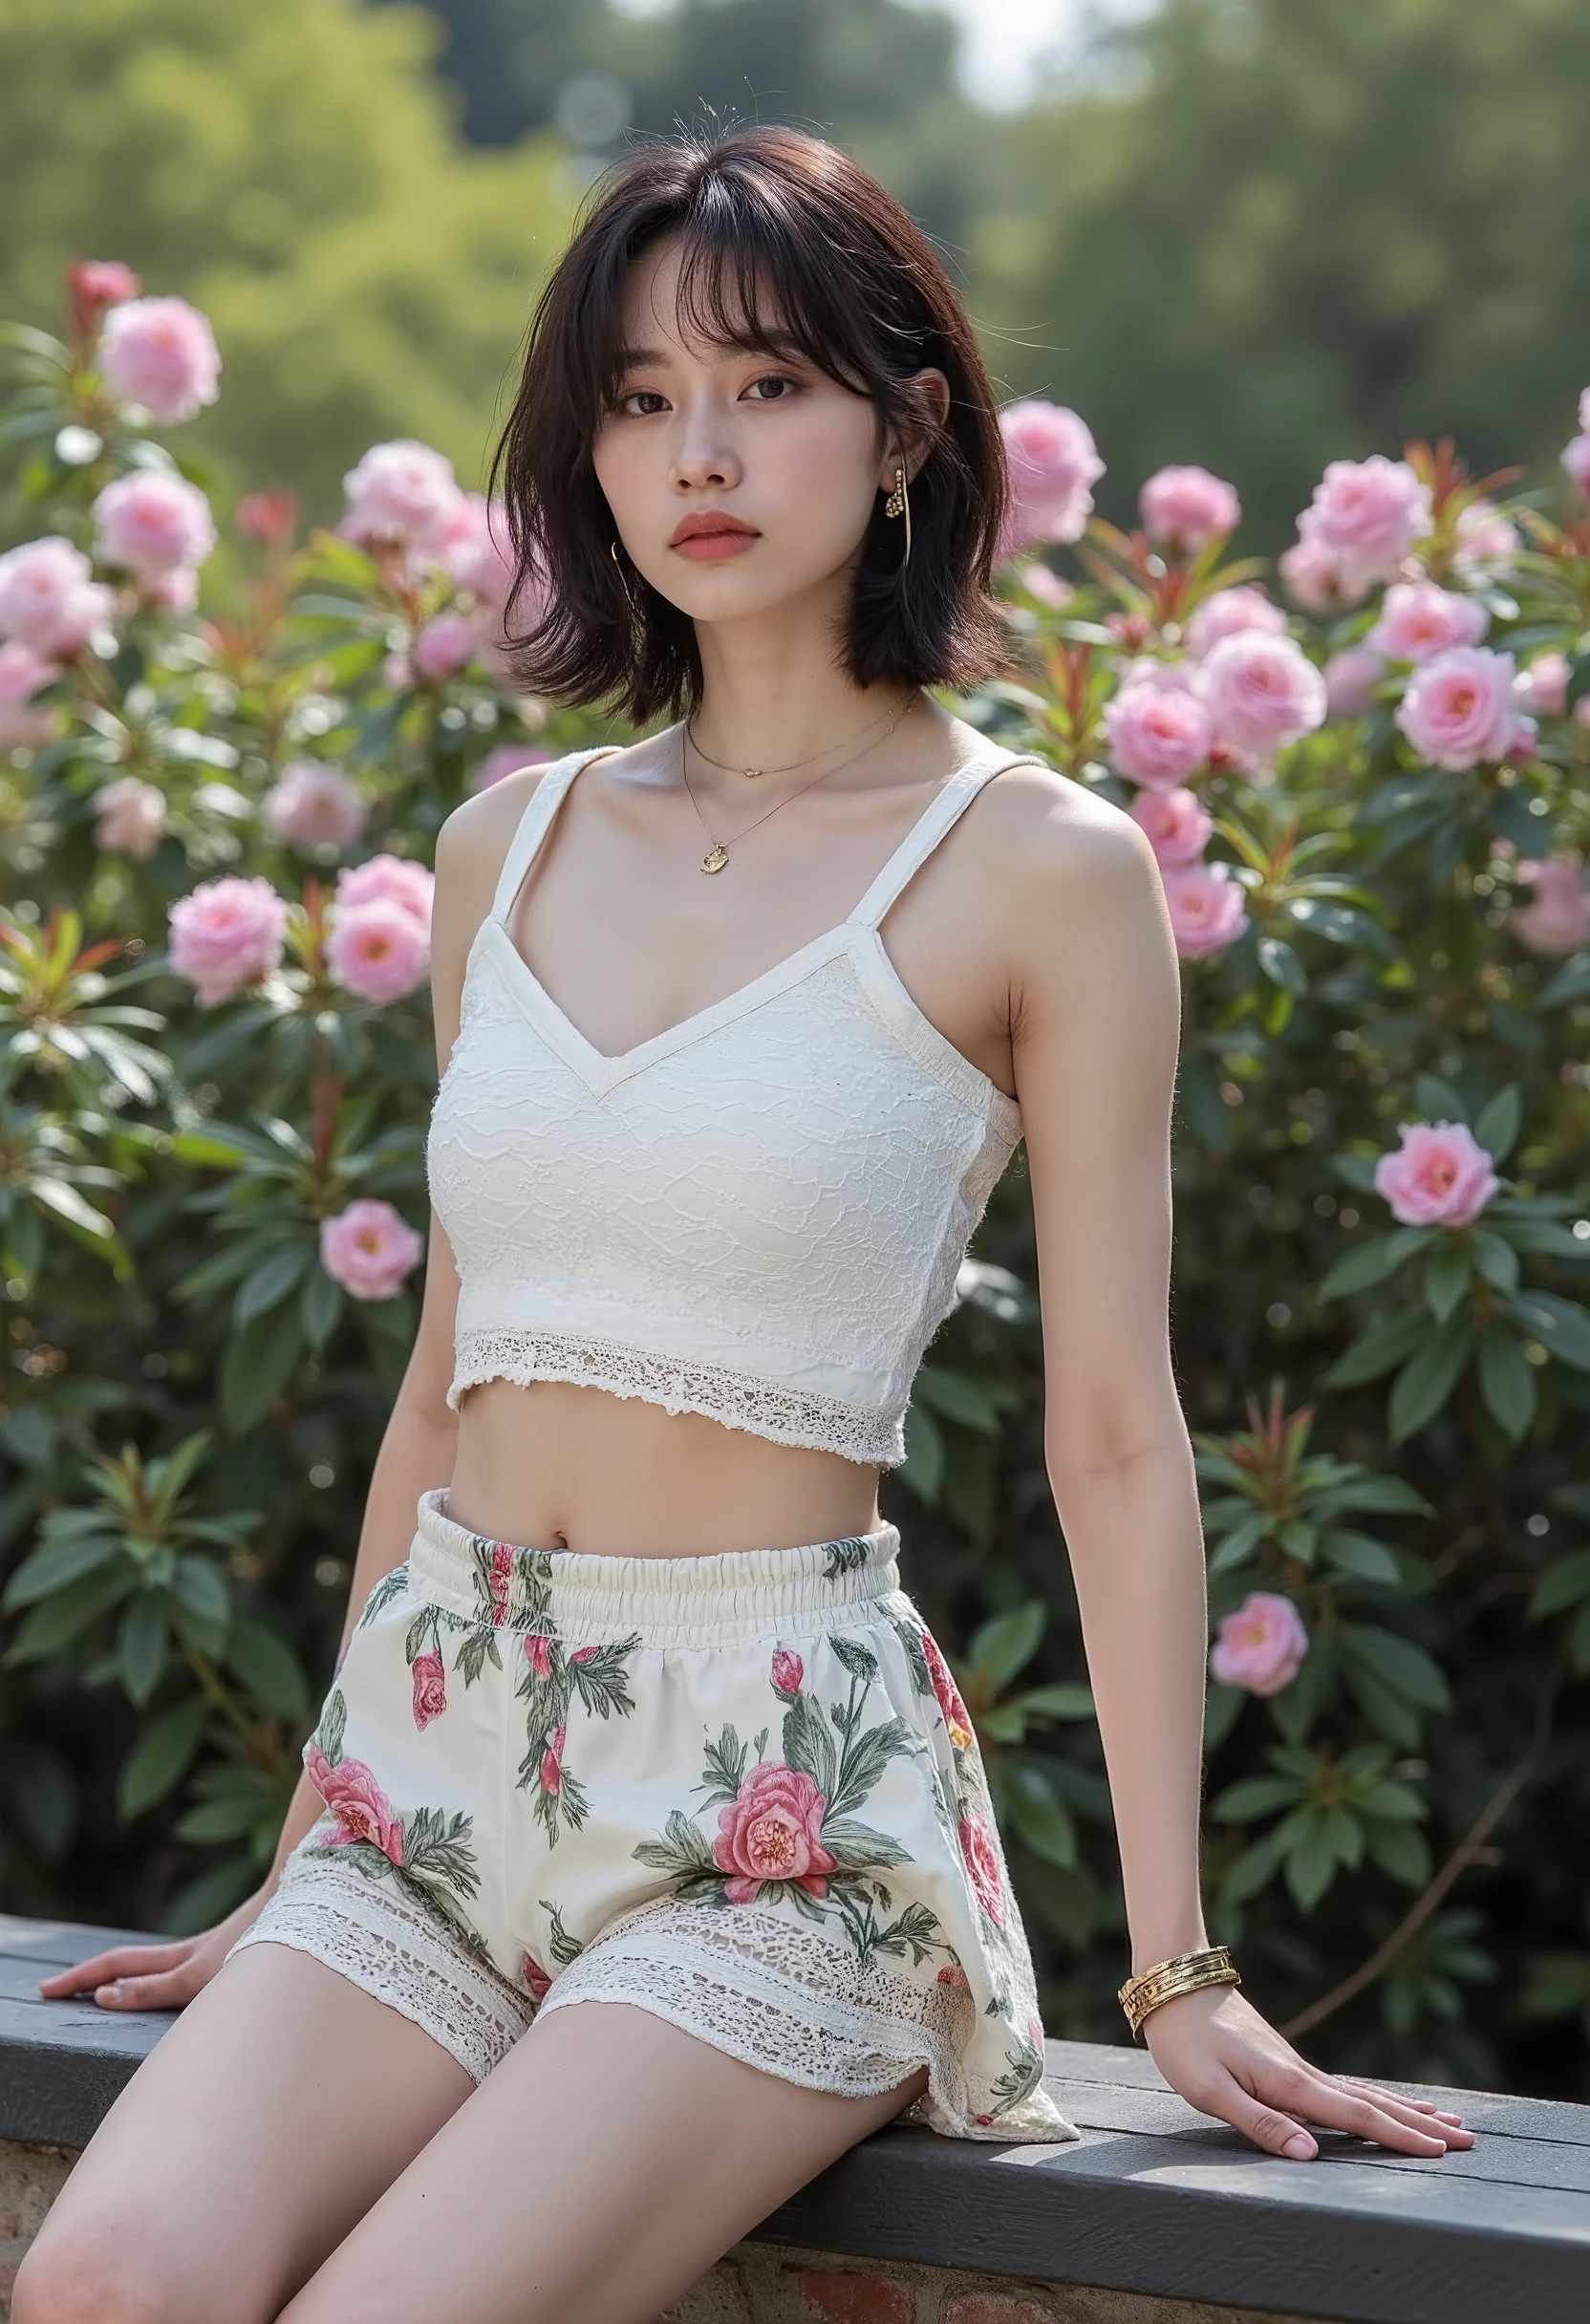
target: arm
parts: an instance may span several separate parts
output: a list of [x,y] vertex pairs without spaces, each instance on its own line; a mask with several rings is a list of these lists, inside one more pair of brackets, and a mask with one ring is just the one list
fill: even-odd
[[[459,1417],[445,1403],[452,1368],[458,1281],[450,1246],[432,1210],[419,1325],[413,1349],[374,1464],[342,1631],[343,1651],[376,1582],[406,1559],[413,1535],[419,1493],[451,1479]],[[457,1036],[462,978],[470,944],[487,910],[508,842],[540,769],[511,776],[452,811],[438,835],[432,923],[431,989],[439,1072],[444,1070]],[[182,2006],[210,1980],[237,1936],[255,1920],[277,1884],[286,1857],[315,1822],[323,1805],[305,1771],[294,1788],[270,1867],[258,1888],[212,1929],[175,1942],[115,1947],[40,1980],[40,1993],[53,1998],[87,1991],[104,2008],[141,2009]]]
[[[1011,1027],[1035,1209],[1045,1374],[1044,1443],[1048,1475],[1069,1552],[1115,1814],[1134,1972],[1207,1943],[1197,1875],[1207,1615],[1200,1512],[1192,1446],[1176,1389],[1168,1323],[1172,1239],[1171,1122],[1180,1031],[1179,968],[1156,863],[1142,830],[1119,810],[1065,783],[1038,777],[1030,805],[1031,844],[1013,854]],[[1309,2065],[1229,1986],[1192,1993],[1156,2009],[1143,2028],[1156,2064],[1191,2103],[1234,2124],[1267,2150],[1306,2160],[1318,2151],[1306,2121],[1351,2130],[1409,2154],[1434,2153],[1472,2138],[1432,2109],[1323,2074]]]

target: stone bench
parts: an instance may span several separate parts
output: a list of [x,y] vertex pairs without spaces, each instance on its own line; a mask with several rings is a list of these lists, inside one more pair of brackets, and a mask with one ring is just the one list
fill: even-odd
[[[672,2311],[675,2324],[1566,2324],[1590,2313],[1590,2108],[1471,2091],[1423,2093],[1456,2104],[1481,2135],[1473,2150],[1434,2161],[1403,2160],[1327,2134],[1321,2162],[1300,2166],[1264,2157],[1171,2094],[1141,2049],[1055,2041],[1048,2045],[1048,2077],[1058,2103],[1085,2133],[1079,2145],[1001,2147],[892,2128],[867,2141],[762,2225]],[[45,2002],[35,1993],[38,1975],[142,1932],[0,1916],[0,2316],[23,2251],[81,2147],[172,2014],[103,2012],[90,2001]]]

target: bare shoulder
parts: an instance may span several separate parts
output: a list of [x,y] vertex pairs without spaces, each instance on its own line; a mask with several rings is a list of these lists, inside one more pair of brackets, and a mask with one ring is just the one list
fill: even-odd
[[435,859],[439,884],[466,892],[483,882],[489,895],[516,830],[537,788],[557,762],[538,764],[520,768],[460,802],[445,817],[438,831]]
[[1166,921],[1159,869],[1147,834],[1125,810],[1045,763],[1024,762],[1008,765],[985,785],[969,821],[976,865],[1000,896],[1008,941],[1023,966],[1062,959],[1078,946],[1139,947],[1146,923]]

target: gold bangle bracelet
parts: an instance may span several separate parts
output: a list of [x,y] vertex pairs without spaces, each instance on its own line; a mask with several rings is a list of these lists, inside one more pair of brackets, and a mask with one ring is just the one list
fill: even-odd
[[1239,1985],[1241,1981],[1225,1946],[1221,1945],[1171,1957],[1128,1979],[1117,1994],[1135,2037],[1150,2012],[1170,2000],[1212,1986]]

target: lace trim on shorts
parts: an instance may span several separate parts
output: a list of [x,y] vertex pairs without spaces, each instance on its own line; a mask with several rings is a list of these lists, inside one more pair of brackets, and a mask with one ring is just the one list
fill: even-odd
[[877,2095],[896,2087],[925,2064],[930,2087],[900,2118],[961,2137],[1069,2139],[1076,2135],[1042,2099],[1009,2110],[985,2129],[974,2123],[958,2053],[974,2005],[964,1986],[938,1984],[924,1988],[767,1912],[742,1906],[726,1911],[668,1902],[640,1907],[601,1933],[553,1982],[541,2012],[588,2001],[629,2002],[762,2071],[806,2087],[851,2097]]
[[458,1334],[454,1376],[445,1399],[456,1411],[466,1388],[500,1377],[522,1386],[548,1379],[600,1388],[615,1395],[643,1398],[674,1413],[687,1410],[790,1446],[827,1451],[864,1464],[895,1466],[905,1457],[901,1423],[896,1415],[835,1398],[794,1389],[718,1365],[659,1354],[616,1341],[525,1328],[481,1328]]
[[251,1943],[277,1942],[311,1955],[418,2025],[456,2057],[478,2083],[485,2077],[531,2024],[537,2007],[490,1967],[451,1943],[419,1908],[389,1885],[377,1886],[323,1852],[305,1860],[293,1853],[284,1865],[280,1883],[255,1921],[231,1947],[226,1959]]

